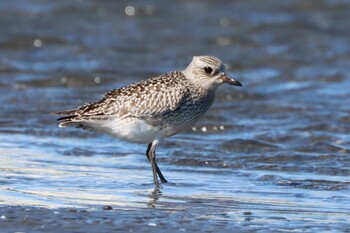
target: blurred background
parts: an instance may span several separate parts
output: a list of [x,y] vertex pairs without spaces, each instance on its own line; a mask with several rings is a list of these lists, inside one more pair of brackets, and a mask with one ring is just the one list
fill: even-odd
[[[349,229],[350,139],[350,2],[346,0],[294,1],[285,0],[211,1],[156,1],[68,0],[56,1],[34,0],[1,1],[0,8],[0,132],[0,226],[6,230],[58,231],[57,226],[65,225],[67,231],[78,228],[83,232],[96,231],[102,232],[116,229],[142,231],[147,230],[202,231],[236,229],[244,231],[257,230],[320,231]],[[198,124],[184,133],[165,140],[158,147],[158,162],[168,182],[160,193],[153,191],[151,170],[144,154],[147,146],[128,143],[102,135],[75,129],[59,129],[51,112],[71,108],[97,100],[107,91],[169,71],[184,69],[195,55],[215,55],[225,62],[228,73],[243,83],[243,88],[223,86],[219,90],[213,107]],[[112,212],[102,210],[103,205],[113,206]],[[82,216],[76,209],[87,211]],[[24,217],[30,210],[31,217]]]

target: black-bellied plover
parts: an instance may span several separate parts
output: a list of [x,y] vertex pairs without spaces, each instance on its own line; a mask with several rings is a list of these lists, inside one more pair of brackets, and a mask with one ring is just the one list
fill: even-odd
[[212,56],[195,56],[187,68],[183,71],[177,71],[171,72],[149,79],[138,82],[106,93],[102,99],[96,102],[84,105],[75,109],[52,113],[63,116],[57,119],[60,127],[74,126],[81,128],[86,128],[109,134],[113,136],[130,142],[148,144],[146,155],[152,166],[153,178],[155,185],[159,188],[157,173],[162,182],[167,182],[157,164],[155,151],[157,143],[162,139],[178,133],[195,123],[209,108],[213,104],[216,89],[223,83],[227,83],[232,85],[241,86],[240,82],[228,76],[225,72],[225,68],[223,62],[217,58]]

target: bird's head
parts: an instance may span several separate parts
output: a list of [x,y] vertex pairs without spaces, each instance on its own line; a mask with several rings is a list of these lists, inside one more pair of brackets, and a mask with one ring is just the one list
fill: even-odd
[[184,74],[194,83],[199,85],[203,88],[211,89],[215,89],[219,86],[224,83],[229,83],[227,84],[238,86],[243,86],[240,82],[227,75],[225,71],[225,67],[222,61],[216,57],[210,56],[194,56],[189,66],[185,69]]

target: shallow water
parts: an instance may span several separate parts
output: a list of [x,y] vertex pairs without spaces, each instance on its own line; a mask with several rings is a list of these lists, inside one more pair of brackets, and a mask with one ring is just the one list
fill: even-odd
[[[136,2],[94,1],[7,1],[0,5],[0,87],[2,107],[0,114],[0,232],[26,231],[37,232],[59,232],[62,225],[67,232],[154,231],[204,231],[211,232],[219,230],[254,231],[310,231],[350,231],[350,225],[350,90],[350,3],[346,1],[263,1],[208,1],[167,3],[159,1]],[[165,140],[157,148],[158,163],[168,181],[159,193],[154,190],[150,165],[144,154],[147,146],[128,143],[102,135],[75,129],[60,129],[49,112],[70,108],[96,100],[106,91],[171,70],[182,69],[188,64],[192,55],[211,54],[219,57],[226,63],[230,74],[243,83],[243,88],[224,86],[219,89],[214,106],[195,126],[184,133]],[[112,206],[112,211],[103,210],[103,206]]]

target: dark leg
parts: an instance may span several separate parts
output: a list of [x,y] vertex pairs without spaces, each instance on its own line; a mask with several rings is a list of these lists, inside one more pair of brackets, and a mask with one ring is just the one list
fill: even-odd
[[[161,182],[166,183],[167,181],[161,172],[161,171],[158,166],[155,159],[156,158],[155,151],[155,144],[154,146],[151,142],[148,146],[146,153],[146,155],[148,159],[151,163],[152,165],[152,169],[153,171],[153,165],[152,163],[154,162],[154,164],[155,170],[159,177],[161,181]],[[152,162],[152,157],[154,158]]]
[[148,156],[149,156],[152,168],[152,172],[154,181],[154,185],[155,184],[157,188],[161,188],[161,186],[160,186],[158,181],[156,168],[155,153],[155,144],[152,143],[151,147],[149,151]]

